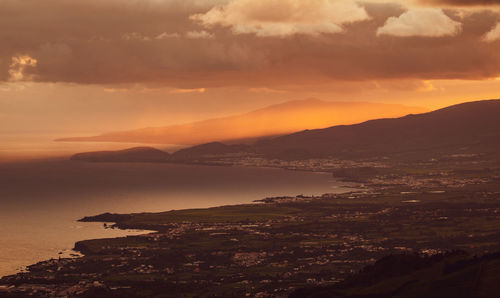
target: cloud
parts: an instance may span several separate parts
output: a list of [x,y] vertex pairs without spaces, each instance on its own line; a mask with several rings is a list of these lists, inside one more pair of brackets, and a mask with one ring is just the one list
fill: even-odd
[[500,5],[500,0],[420,0],[421,3],[428,4],[441,5],[462,6],[489,6]]
[[[112,88],[125,88],[136,85],[149,88],[191,89],[225,87],[285,89],[291,86],[329,84],[333,81],[352,81],[398,79],[476,79],[500,77],[500,44],[495,42],[478,42],[500,20],[500,14],[490,10],[468,13],[458,18],[454,12],[462,8],[443,11],[434,7],[433,13],[414,14],[415,6],[410,6],[409,10],[395,3],[340,1],[281,1],[163,0],[22,0],[1,0],[0,9],[3,13],[0,19],[0,40],[9,40],[0,47],[0,82],[7,82],[13,78],[41,82],[73,83],[88,85],[97,84]],[[211,25],[192,19],[193,14],[203,18],[218,10],[223,16]],[[424,36],[449,34],[460,27],[462,34],[441,38],[420,38]],[[23,64],[23,55],[36,60],[36,65]],[[231,3],[245,4],[246,10],[230,8]],[[405,30],[389,26],[403,22]],[[335,2],[342,7],[338,10],[328,9]],[[342,34],[322,34],[321,32],[335,33],[342,29]],[[383,37],[376,34],[377,30],[384,32]],[[348,13],[349,6],[355,14]]]
[[219,26],[230,27],[235,34],[247,34],[252,33],[262,37],[285,37],[297,34],[317,35],[321,33],[338,33],[343,31],[342,24],[368,20],[369,16],[363,7],[353,1],[339,0],[268,0],[264,1],[246,0],[234,0],[226,4],[216,6],[205,13],[192,15],[191,18],[207,27]]
[[398,17],[390,17],[383,26],[377,30],[377,35],[390,35],[402,37],[414,36],[433,37],[451,36],[458,35],[462,29],[462,24],[453,20],[444,13],[442,9],[436,8],[412,8],[407,11]]
[[174,94],[180,94],[197,93],[204,93],[206,92],[206,88],[198,88],[194,89],[173,89],[169,91],[169,93]]
[[202,31],[190,31],[186,33],[186,37],[188,38],[195,39],[207,39],[214,38],[214,34],[211,33],[204,30],[200,30]]
[[16,56],[12,57],[12,62],[9,69],[9,81],[20,81],[29,80],[31,77],[24,72],[29,68],[36,67],[37,63],[37,60],[27,55],[22,55],[20,56]]
[[155,39],[159,40],[173,38],[179,38],[180,36],[180,34],[176,32],[171,33],[163,32],[154,37]]
[[488,42],[492,42],[500,40],[500,22],[496,22],[498,23],[488,32],[483,36],[483,41]]
[[[146,42],[156,40],[163,40],[183,37],[183,35],[177,32],[169,33],[163,32],[155,36],[145,36],[140,33],[136,32],[132,32],[130,33],[126,33],[122,35],[122,40],[133,41],[144,41]],[[214,38],[214,34],[211,33],[205,30],[198,31],[189,31],[184,34],[184,37],[191,39],[205,39]]]
[[147,36],[143,36],[143,35],[137,32],[132,32],[130,33],[126,33],[122,35],[122,39],[127,40],[135,40],[150,41],[151,39],[151,38]]
[[287,91],[283,90],[276,89],[265,87],[260,87],[256,88],[250,88],[249,91],[252,92],[258,93],[275,94],[280,94],[287,93]]

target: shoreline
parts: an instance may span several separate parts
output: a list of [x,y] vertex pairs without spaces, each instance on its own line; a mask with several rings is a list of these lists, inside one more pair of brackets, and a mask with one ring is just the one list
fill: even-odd
[[[150,231],[135,229],[126,229],[128,228],[120,229],[106,229],[98,222],[79,222],[77,219],[71,222],[86,225],[82,228],[88,232],[101,234],[101,237],[94,237],[90,239],[82,235],[83,239],[77,240],[70,245],[62,246],[56,249],[51,247],[52,252],[47,252],[36,260],[32,261],[23,262],[23,264],[15,265],[17,268],[5,272],[7,273],[0,274],[0,279],[21,273],[27,272],[27,269],[31,266],[51,260],[54,260],[59,258],[64,259],[68,259],[79,258],[85,256],[81,252],[75,249],[75,244],[79,241],[83,241],[97,239],[107,239],[111,237],[116,238],[128,236],[142,235],[143,234]],[[78,234],[77,230],[72,234]],[[108,233],[112,235],[105,235]]]
[[[84,236],[72,242],[71,245],[65,246],[61,246],[61,249],[54,253],[45,257],[39,258],[34,258],[34,262],[23,262],[23,267],[24,265],[28,266],[37,263],[35,262],[46,260],[50,258],[57,258],[57,254],[60,250],[65,249],[69,249],[73,248],[77,241],[88,240],[112,237],[119,237],[122,235],[115,236],[111,236],[103,235],[99,237],[86,237]],[[63,158],[59,158],[55,159],[43,159],[35,161],[28,161],[22,162],[23,170],[26,163],[28,165],[33,164],[38,165],[39,163],[50,166],[52,163],[63,164],[67,163],[71,167],[71,161]],[[272,171],[277,171],[292,172],[291,170],[273,167],[250,167],[234,166],[234,168],[250,169],[252,168],[256,170],[262,169],[274,175]],[[173,166],[192,167],[196,167],[199,165],[187,164],[175,164],[169,163]],[[6,275],[18,273],[21,271],[16,270],[12,272],[6,273]],[[136,229],[136,227],[121,227],[120,230],[126,230],[127,228]],[[262,196],[254,196],[253,198],[257,199],[262,198]],[[229,205],[227,204],[219,204],[217,207]],[[312,175],[310,179],[316,179]],[[338,191],[338,189],[334,189],[333,192]],[[207,168],[207,165],[203,165],[203,167]],[[146,169],[150,166],[145,165]],[[236,202],[237,203],[229,203],[232,204],[240,204]],[[187,209],[192,209],[192,207],[188,207]],[[113,210],[111,207],[107,210]],[[174,210],[179,210],[179,208],[175,208]],[[14,163],[18,164],[21,162],[16,162]],[[309,193],[306,189],[305,193]],[[249,203],[253,204],[249,199]],[[78,235],[75,231],[74,235]],[[149,211],[152,212],[159,212],[157,211]],[[153,164],[152,166],[154,169],[155,167]],[[93,214],[91,213],[85,212],[88,214]],[[337,186],[341,188],[343,186]],[[71,223],[75,223],[72,220]],[[105,168],[108,167],[104,165]],[[322,180],[326,180],[326,175],[325,179]],[[100,227],[97,228],[100,230]]]
[[[239,296],[278,293],[284,297],[300,288],[333,286],[388,255],[409,254],[430,257],[452,251],[463,251],[468,254],[481,256],[488,252],[500,251],[500,243],[490,241],[500,237],[500,183],[500,168],[489,169],[472,161],[462,164],[470,171],[460,171],[451,161],[430,167],[427,163],[395,165],[373,171],[365,168],[347,169],[345,178],[367,181],[357,193],[343,187],[342,192],[311,196],[300,195],[263,198],[259,202],[221,205],[209,208],[190,208],[160,212],[125,213],[119,214],[106,213],[80,218],[86,222],[113,222],[118,229],[139,229],[153,232],[135,236],[77,241],[74,248],[85,255],[81,258],[36,264],[30,268],[30,272],[1,279],[0,284],[15,285],[12,292],[29,293],[36,283],[36,290],[55,295],[74,289],[89,294],[130,296],[147,291],[152,295],[167,291],[173,295],[186,294],[205,297],[207,293],[222,296],[230,292]],[[470,172],[471,164],[475,170]],[[78,285],[82,280],[84,287]]]
[[[403,253],[433,256],[456,250],[465,250],[469,254],[483,255],[487,251],[500,251],[500,243],[491,243],[490,238],[500,234],[500,230],[494,228],[500,225],[496,210],[500,210],[500,189],[496,183],[482,186],[490,190],[487,197],[473,186],[459,189],[443,188],[445,192],[424,188],[413,194],[407,194],[403,188],[370,192],[351,192],[308,197],[304,196],[267,198],[261,203],[230,205],[208,208],[174,210],[166,212],[121,214],[105,213],[80,219],[86,222],[113,222],[117,228],[132,228],[153,231],[146,234],[116,238],[86,240],[75,243],[75,248],[84,253],[83,257],[51,262],[42,262],[32,266],[30,272],[1,279],[0,284],[18,285],[11,291],[31,291],[34,287],[26,289],[21,286],[36,283],[36,289],[54,295],[74,289],[76,280],[85,284],[77,290],[100,297],[108,295],[133,296],[136,291],[168,291],[174,295],[188,293],[204,296],[208,293],[223,295],[230,289],[239,295],[253,294],[277,290],[280,295],[287,295],[298,289],[314,286],[334,286],[384,256]],[[473,230],[489,225],[492,234],[486,237],[481,234],[470,236]],[[405,202],[417,195],[421,200],[410,205]],[[48,280],[46,285],[39,280]]]

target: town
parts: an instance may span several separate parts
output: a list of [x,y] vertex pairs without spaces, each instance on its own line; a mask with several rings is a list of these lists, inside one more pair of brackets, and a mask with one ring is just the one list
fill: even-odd
[[286,297],[296,289],[316,285],[329,285],[336,284],[380,258],[388,255],[404,253],[416,253],[420,255],[433,255],[450,251],[462,250],[477,254],[500,251],[500,243],[491,240],[500,238],[500,186],[492,175],[489,182],[481,184],[480,191],[474,182],[461,187],[421,188],[411,186],[360,190],[343,194],[328,194],[318,197],[305,196],[268,198],[249,204],[205,209],[124,215],[108,214],[81,219],[85,221],[114,222],[116,228],[136,228],[156,231],[142,235],[111,239],[89,240],[76,243],[75,249],[83,253],[85,257],[55,259],[31,265],[26,272],[2,278],[0,292],[14,295],[59,296],[147,296],[163,293],[179,297]]

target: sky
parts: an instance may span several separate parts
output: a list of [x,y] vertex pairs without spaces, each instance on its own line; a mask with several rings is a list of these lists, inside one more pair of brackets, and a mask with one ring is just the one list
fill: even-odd
[[313,97],[333,101],[368,101],[437,108],[461,102],[500,97],[500,0],[353,1],[349,0],[150,0],[1,0],[0,8],[0,134],[57,132],[75,135],[173,124],[240,113],[277,103]]

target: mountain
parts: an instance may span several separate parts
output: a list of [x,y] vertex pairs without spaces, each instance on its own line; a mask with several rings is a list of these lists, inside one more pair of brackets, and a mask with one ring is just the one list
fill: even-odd
[[500,100],[486,100],[482,101],[464,103],[427,113],[405,116],[401,118],[372,120],[360,124],[335,126],[326,129],[308,130],[272,139],[259,141],[254,145],[255,151],[262,154],[281,158],[288,155],[305,157],[318,156],[332,156],[340,158],[354,158],[394,156],[420,156],[441,153],[455,154],[464,153],[488,153],[497,152],[500,148]]
[[[248,154],[273,158],[295,160],[317,157],[333,157],[343,159],[370,158],[429,158],[448,155],[465,154],[500,153],[500,100],[486,100],[460,104],[431,112],[395,118],[372,120],[353,125],[345,125],[335,126],[323,129],[307,130],[279,137],[258,141],[251,145],[229,145],[218,142],[212,142],[183,149],[172,154],[168,160],[175,162],[186,162],[215,159],[222,157],[244,155]],[[88,160],[102,159],[102,154],[109,160],[109,152],[97,152],[74,156],[73,159]]]
[[138,147],[117,151],[105,151],[91,152],[79,153],[72,156],[71,160],[77,161],[98,162],[165,162],[170,159],[170,155],[167,153],[154,148],[148,147]]
[[331,102],[314,99],[291,101],[271,106],[244,114],[195,122],[186,124],[161,127],[152,127],[126,131],[105,133],[97,136],[58,139],[58,141],[126,142],[131,143],[168,144],[176,144],[193,145],[216,141],[225,141],[243,139],[253,139],[265,136],[276,136],[311,128],[325,128],[333,125],[357,123],[371,119],[385,117],[398,117],[413,113],[419,113],[427,111],[423,108],[403,106],[404,105],[360,102]]

